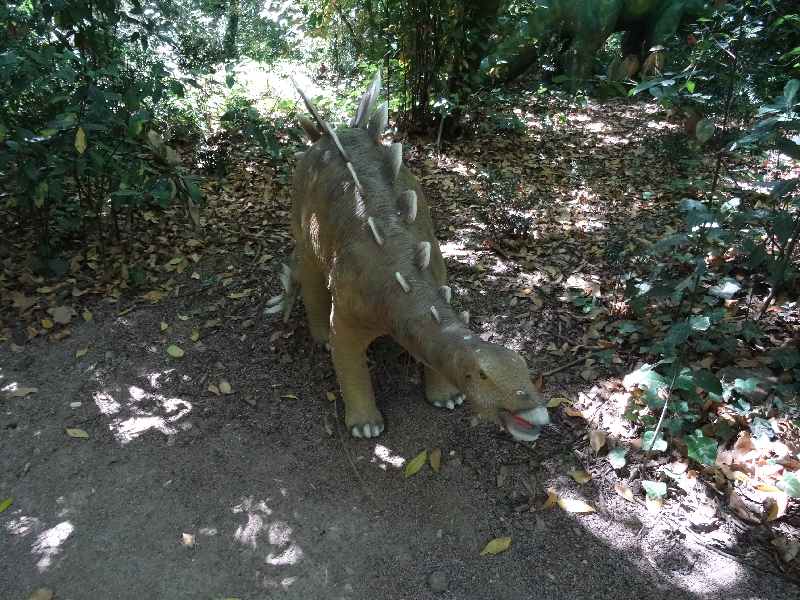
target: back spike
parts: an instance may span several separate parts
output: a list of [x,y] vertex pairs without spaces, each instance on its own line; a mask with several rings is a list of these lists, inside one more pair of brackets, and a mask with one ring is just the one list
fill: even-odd
[[368,127],[368,131],[371,137],[378,141],[383,132],[385,131],[388,125],[388,103],[383,102],[373,114],[369,121]]
[[312,115],[322,131],[328,134],[327,125],[321,118],[316,108],[306,95],[294,78],[290,76],[290,80],[300,95],[309,111]]
[[368,225],[371,231],[373,237],[378,246],[382,246],[384,242],[383,243],[383,238],[380,233],[373,217],[369,217],[367,220]]
[[303,115],[298,118],[299,123],[304,131],[309,140],[313,143],[320,139],[321,133],[319,130],[310,119]]
[[380,68],[375,74],[373,80],[367,90],[362,97],[355,117],[350,121],[350,127],[366,128],[368,119],[374,108],[376,102],[380,93],[381,85],[381,81]]
[[402,143],[393,143],[390,148],[390,163],[392,175],[392,179],[396,179],[402,164]]
[[431,243],[427,241],[421,241],[417,246],[416,257],[416,261],[417,267],[421,270],[427,269],[430,263],[431,251]]
[[415,190],[407,190],[401,194],[400,198],[402,206],[401,208],[405,213],[405,221],[410,224],[414,222],[417,214],[417,196]]
[[400,272],[395,272],[395,278],[405,293],[409,293],[411,291],[411,287],[403,276]]
[[433,305],[430,307],[430,311],[433,318],[436,323],[441,323],[440,315],[439,314],[437,309]]

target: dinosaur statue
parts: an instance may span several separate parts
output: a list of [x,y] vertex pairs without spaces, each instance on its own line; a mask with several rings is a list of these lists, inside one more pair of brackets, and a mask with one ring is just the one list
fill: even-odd
[[292,231],[296,244],[289,267],[285,265],[281,278],[285,292],[269,300],[267,312],[282,312],[286,322],[298,292],[302,295],[312,337],[319,344],[329,344],[345,407],[345,422],[353,437],[375,438],[384,431],[384,419],[376,406],[365,350],[375,338],[389,334],[425,366],[425,399],[434,406],[452,409],[466,401],[479,415],[497,419],[516,439],[534,440],[549,417],[541,396],[533,386],[525,360],[515,351],[482,340],[468,328],[469,313],[457,313],[451,305],[452,292],[423,191],[415,177],[402,164],[402,144],[385,145],[380,141],[388,120],[387,103],[374,110],[380,90],[379,73],[367,90],[349,127],[334,130],[321,117],[301,89],[297,88],[317,124],[304,117],[300,122],[313,145],[299,155],[293,178]]

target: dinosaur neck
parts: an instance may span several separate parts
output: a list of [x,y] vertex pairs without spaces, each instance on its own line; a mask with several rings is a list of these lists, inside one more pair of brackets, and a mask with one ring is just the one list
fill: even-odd
[[483,341],[463,323],[448,304],[435,303],[441,322],[437,324],[430,312],[430,303],[425,303],[426,310],[404,311],[394,316],[392,336],[416,358],[448,378],[455,385],[461,388],[463,375],[467,369],[467,365],[474,359],[475,351]]

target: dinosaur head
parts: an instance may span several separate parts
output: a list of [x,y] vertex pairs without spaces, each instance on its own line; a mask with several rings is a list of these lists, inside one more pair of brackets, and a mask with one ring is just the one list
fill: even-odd
[[527,441],[535,440],[539,435],[541,427],[549,422],[547,410],[544,404],[544,399],[531,382],[529,371],[524,358],[518,353],[499,345],[482,342],[465,362],[462,378],[462,389],[475,412],[483,416],[497,419],[515,438]]

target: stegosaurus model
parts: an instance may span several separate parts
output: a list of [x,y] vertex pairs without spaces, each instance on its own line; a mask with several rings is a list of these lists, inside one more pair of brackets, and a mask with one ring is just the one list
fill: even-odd
[[549,419],[541,397],[531,382],[525,360],[516,352],[482,340],[468,328],[468,312],[457,313],[450,305],[452,294],[423,191],[414,176],[402,164],[402,144],[382,145],[381,136],[387,126],[388,108],[385,102],[376,111],[374,107],[381,87],[378,73],[362,99],[350,126],[334,131],[297,87],[316,123],[301,117],[301,124],[314,145],[299,155],[293,179],[292,230],[296,244],[290,268],[285,266],[281,277],[286,293],[270,300],[267,312],[283,312],[286,321],[298,291],[302,293],[311,334],[318,343],[329,344],[346,411],[346,425],[354,437],[377,437],[384,429],[384,419],[376,406],[365,350],[375,338],[389,334],[425,367],[425,399],[435,406],[452,409],[467,400],[477,414],[497,418],[517,439],[534,440]]

